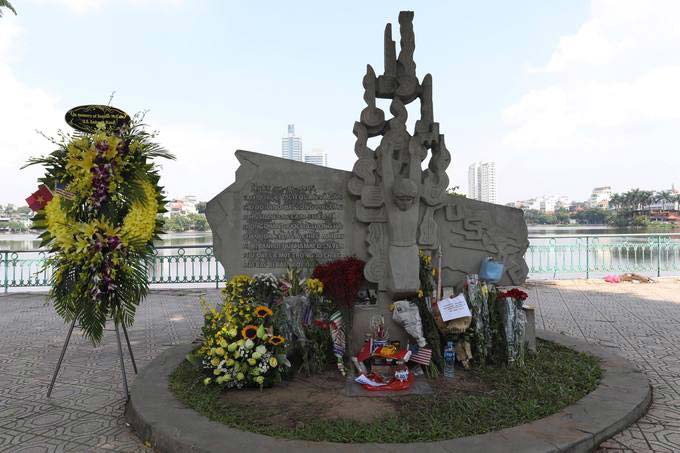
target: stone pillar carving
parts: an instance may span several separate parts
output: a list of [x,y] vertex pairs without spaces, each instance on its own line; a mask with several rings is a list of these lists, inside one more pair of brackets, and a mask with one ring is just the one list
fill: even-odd
[[[356,198],[356,219],[368,225],[366,241],[369,255],[364,275],[368,281],[376,284],[385,301],[414,296],[419,288],[419,249],[435,249],[438,245],[438,226],[434,218],[435,212],[443,206],[445,193],[449,182],[446,174],[451,158],[433,115],[432,90],[432,77],[428,73],[420,83],[416,73],[416,65],[414,61],[415,41],[413,26],[413,12],[402,11],[399,15],[400,35],[400,51],[397,58],[391,24],[386,25],[384,37],[384,73],[377,77],[369,64],[363,80],[365,107],[354,126],[356,162],[348,186],[349,193]],[[420,99],[420,116],[412,133],[407,130],[406,122],[408,114],[405,105]],[[390,113],[394,116],[386,121],[383,111],[376,106],[376,98],[391,99]],[[379,146],[374,151],[366,144],[369,137],[382,136]],[[422,169],[422,163],[429,155],[430,159],[426,169]]]

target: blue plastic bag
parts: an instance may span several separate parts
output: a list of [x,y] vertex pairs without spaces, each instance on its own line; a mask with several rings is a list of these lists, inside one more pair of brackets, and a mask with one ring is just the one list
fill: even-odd
[[503,263],[496,261],[491,257],[487,257],[482,261],[479,274],[479,278],[484,281],[492,283],[498,283],[502,278],[504,270],[504,267]]

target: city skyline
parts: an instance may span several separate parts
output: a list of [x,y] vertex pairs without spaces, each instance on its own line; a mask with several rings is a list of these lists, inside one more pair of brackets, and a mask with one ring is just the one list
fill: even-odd
[[[577,0],[567,5],[552,2],[494,3],[493,9],[472,3],[450,4],[402,2],[392,5],[351,3],[329,15],[318,3],[302,1],[291,5],[273,3],[228,5],[212,0],[193,4],[185,0],[99,0],[25,0],[18,15],[4,15],[0,29],[0,123],[4,128],[0,141],[0,202],[19,204],[34,190],[39,168],[18,171],[29,157],[49,153],[53,146],[34,132],[38,129],[53,137],[59,128],[68,131],[62,115],[75,104],[106,103],[114,90],[112,104],[132,114],[149,109],[145,122],[159,132],[158,140],[179,158],[163,164],[161,175],[169,195],[192,193],[209,200],[234,179],[236,148],[280,156],[281,126],[295,120],[308,149],[323,148],[330,167],[351,170],[354,158],[352,126],[364,104],[362,82],[366,63],[382,58],[381,28],[400,9],[415,9],[417,75],[430,72],[435,79],[436,117],[453,158],[448,173],[451,186],[465,187],[470,162],[496,161],[499,204],[543,193],[560,193],[584,200],[595,186],[611,185],[613,193],[633,187],[671,186],[680,163],[677,138],[680,56],[672,44],[680,40],[680,33],[668,18],[680,14],[680,3],[669,1]],[[119,48],[134,47],[138,51],[94,75],[62,55],[78,40],[81,53],[119,55]],[[147,40],[120,34],[112,24],[124,21],[149,31]],[[79,41],[82,35],[97,36],[97,40]]]

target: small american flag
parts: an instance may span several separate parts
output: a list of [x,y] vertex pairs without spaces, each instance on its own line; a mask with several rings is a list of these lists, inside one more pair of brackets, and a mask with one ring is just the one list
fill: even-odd
[[432,354],[432,350],[428,348],[416,348],[418,350],[412,349],[413,352],[409,360],[412,362],[427,366],[430,365]]
[[66,199],[73,199],[75,196],[75,194],[66,190],[66,185],[58,183],[56,183],[54,192]]

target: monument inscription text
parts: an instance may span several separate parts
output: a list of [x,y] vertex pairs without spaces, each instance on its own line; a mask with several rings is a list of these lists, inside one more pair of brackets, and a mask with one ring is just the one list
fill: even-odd
[[344,194],[335,192],[321,190],[314,185],[286,186],[263,184],[252,184],[250,191],[242,195],[242,220],[241,224],[242,252],[242,264],[244,268],[261,269],[284,268],[288,266],[303,266],[308,259],[324,262],[335,260],[343,256],[345,245],[343,218],[344,212]]

